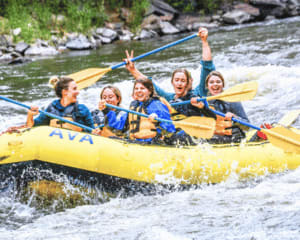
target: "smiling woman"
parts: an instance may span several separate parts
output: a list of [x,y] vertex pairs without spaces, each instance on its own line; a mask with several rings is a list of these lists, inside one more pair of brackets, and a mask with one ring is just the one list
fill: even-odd
[[[76,83],[72,78],[66,77],[55,77],[50,80],[50,82],[54,87],[56,95],[60,99],[55,100],[47,107],[46,112],[54,114],[79,123],[89,127],[94,128],[93,120],[90,112],[86,106],[77,102],[77,97],[79,93]],[[42,113],[38,117],[34,119],[33,116],[37,115],[40,109],[36,106],[31,106],[31,108],[28,112],[27,117],[27,127],[30,127],[44,125],[49,125],[55,127],[60,127],[70,129],[77,131],[82,131],[82,129],[73,125],[66,123],[64,123],[56,119],[52,119],[48,116]]]
[[165,135],[171,134],[176,132],[175,126],[171,123],[163,122],[157,123],[154,118],[160,118],[170,120],[170,115],[168,107],[160,101],[156,95],[152,81],[148,79],[137,79],[134,84],[132,96],[134,100],[131,102],[130,107],[131,110],[150,115],[149,118],[142,117],[134,114],[129,114],[129,124],[130,138],[142,142],[159,142],[163,137]]
[[123,111],[115,109],[107,108],[105,104],[109,104],[115,106],[119,106],[122,100],[122,96],[120,91],[116,86],[108,85],[103,88],[100,94],[100,100],[98,105],[98,109],[92,111],[92,114],[96,129],[97,127],[101,127],[97,132],[102,136],[110,137],[111,136],[116,136],[120,137],[124,136],[126,129],[127,117],[127,113]]

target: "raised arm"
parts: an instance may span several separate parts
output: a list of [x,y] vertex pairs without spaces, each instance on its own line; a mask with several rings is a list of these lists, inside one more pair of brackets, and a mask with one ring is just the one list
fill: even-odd
[[130,55],[127,49],[125,52],[126,54],[126,60],[125,58],[126,64],[125,66],[126,68],[132,75],[136,80],[139,79],[147,79],[147,76],[142,73],[136,68],[134,63],[130,60],[134,57],[134,52],[132,49]]
[[201,38],[202,44],[202,60],[205,61],[210,61],[212,60],[212,56],[210,47],[207,40],[208,34],[208,30],[205,28],[201,28],[200,26],[198,33],[199,37]]
[[200,26],[198,33],[198,34],[201,39],[202,43],[202,58],[201,63],[202,69],[201,67],[200,81],[199,85],[194,89],[194,94],[200,96],[207,96],[207,92],[208,92],[205,86],[205,81],[207,76],[211,71],[215,70],[215,67],[213,63],[212,58],[211,50],[209,44],[207,40],[208,34],[208,30],[205,28],[201,28]]

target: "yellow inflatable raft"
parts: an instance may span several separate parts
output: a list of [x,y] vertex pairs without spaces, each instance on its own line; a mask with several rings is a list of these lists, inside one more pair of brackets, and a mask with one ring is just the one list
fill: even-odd
[[130,143],[123,140],[113,139],[62,129],[43,126],[25,130],[20,133],[4,134],[0,137],[0,174],[2,183],[7,176],[14,175],[18,178],[25,178],[24,169],[31,169],[30,178],[42,180],[43,176],[40,172],[42,168],[51,169],[57,173],[70,174],[72,179],[83,179],[103,184],[109,187],[114,185],[113,183],[118,182],[120,188],[123,182],[129,183],[185,185],[192,185],[204,183],[218,183],[225,180],[232,175],[241,179],[296,169],[300,164],[300,154],[287,152],[266,141],[262,142],[250,143],[219,145],[200,144],[196,146],[186,147],[177,147],[146,145],[142,145],[135,143]]

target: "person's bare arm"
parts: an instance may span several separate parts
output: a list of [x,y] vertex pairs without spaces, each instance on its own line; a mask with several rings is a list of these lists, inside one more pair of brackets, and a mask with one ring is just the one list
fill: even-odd
[[126,53],[126,57],[125,62],[126,60],[126,64],[125,66],[128,71],[132,74],[135,79],[147,79],[147,76],[140,72],[135,66],[134,62],[131,61],[131,60],[133,57],[134,52],[132,49],[130,55],[127,49],[125,52]]

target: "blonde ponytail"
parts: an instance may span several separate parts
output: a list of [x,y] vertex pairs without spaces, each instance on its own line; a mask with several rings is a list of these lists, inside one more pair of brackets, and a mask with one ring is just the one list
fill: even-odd
[[49,84],[51,87],[55,89],[57,82],[60,80],[59,77],[55,76],[52,76],[49,80]]

